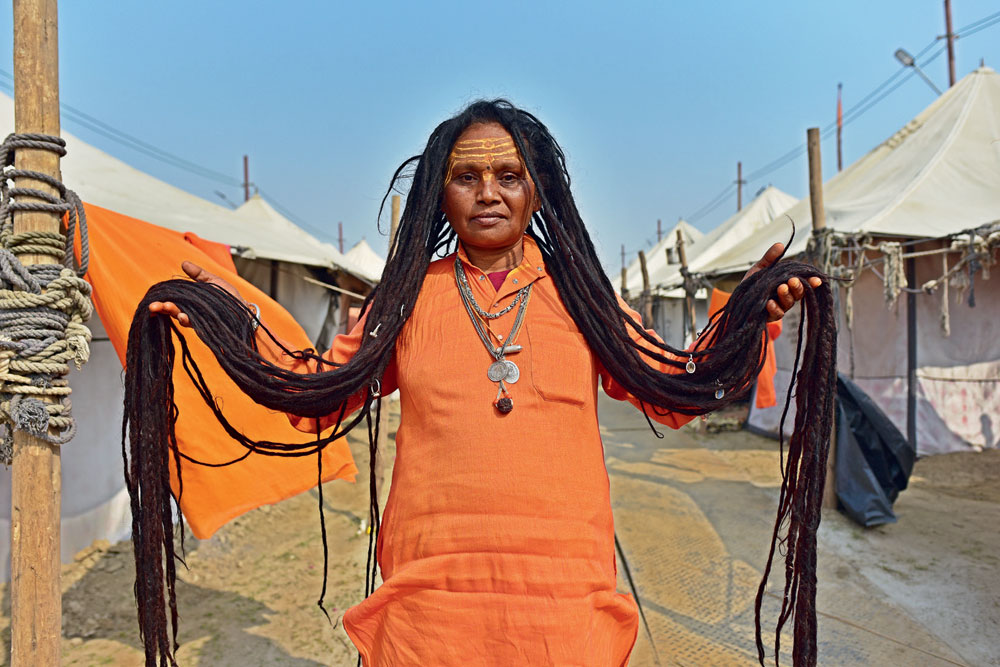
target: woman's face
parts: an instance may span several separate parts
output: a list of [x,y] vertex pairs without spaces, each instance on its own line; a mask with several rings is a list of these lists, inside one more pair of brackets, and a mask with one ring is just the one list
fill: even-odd
[[469,125],[454,144],[447,168],[443,201],[443,212],[467,251],[503,251],[518,245],[533,213],[538,207],[535,189],[509,132],[497,122]]

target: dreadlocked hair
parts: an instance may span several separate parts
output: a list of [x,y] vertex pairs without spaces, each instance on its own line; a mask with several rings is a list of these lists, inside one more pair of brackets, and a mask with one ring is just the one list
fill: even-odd
[[[375,471],[380,379],[392,356],[396,339],[413,309],[430,261],[457,246],[456,236],[442,212],[445,169],[453,144],[470,124],[499,122],[512,136],[542,203],[527,232],[537,243],[563,303],[608,373],[641,401],[645,417],[659,438],[648,412],[701,415],[746,397],[765,361],[766,301],[793,276],[806,286],[803,302],[806,339],[800,336],[795,368],[801,360],[795,429],[782,462],[783,481],[767,565],[754,608],[759,661],[765,661],[760,625],[761,603],[776,548],[785,549],[785,589],[775,637],[776,661],[783,624],[793,617],[795,665],[810,665],[816,662],[815,547],[833,409],[836,333],[829,280],[810,265],[783,260],[744,279],[724,308],[714,316],[691,351],[677,349],[654,338],[618,302],[571,194],[565,154],[543,123],[505,100],[478,101],[434,129],[422,153],[408,159],[395,171],[385,198],[408,183],[406,202],[381,280],[361,308],[367,314],[360,349],[347,363],[334,367],[309,350],[285,352],[317,362],[319,372],[301,375],[275,366],[258,352],[254,332],[255,317],[240,300],[214,285],[175,279],[152,286],[136,310],[128,340],[123,447],[126,479],[132,503],[138,615],[148,666],[175,664],[177,617],[171,502],[180,510],[182,464],[228,465],[254,453],[271,456],[317,456],[320,480],[323,447],[364,421],[368,425],[370,464],[370,532],[365,596],[375,588],[378,564],[372,556],[380,525]],[[227,421],[189,352],[182,332],[169,317],[149,317],[148,306],[154,301],[172,301],[188,315],[194,331],[241,390],[265,407],[317,420],[317,440],[305,443],[253,442]],[[197,462],[180,451],[173,431],[179,413],[173,400],[174,338],[186,372],[229,435],[247,449],[241,458],[222,464]],[[650,366],[651,361],[682,369],[690,361],[696,365],[693,373],[664,373]],[[320,437],[319,417],[336,415],[333,431]],[[170,486],[170,461],[178,474],[176,496]],[[821,276],[822,286],[812,289],[807,278]],[[256,335],[272,335],[263,324]],[[631,329],[646,345],[633,341]]]

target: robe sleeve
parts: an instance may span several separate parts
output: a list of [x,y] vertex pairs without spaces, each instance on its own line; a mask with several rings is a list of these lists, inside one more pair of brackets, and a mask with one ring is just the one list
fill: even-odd
[[[315,373],[319,370],[332,370],[333,366],[324,365],[319,369],[320,362],[314,359],[302,359],[291,356],[286,352],[269,336],[258,328],[257,341],[260,354],[272,363],[288,370],[301,374]],[[356,324],[349,333],[337,335],[329,349],[320,356],[325,360],[340,365],[347,363],[360,348],[364,333],[365,315]],[[397,385],[395,355],[385,369],[380,382],[382,395],[386,396],[396,391]],[[312,433],[316,433],[316,419],[287,414],[288,418],[292,426],[302,431]],[[358,410],[364,403],[366,390],[361,390],[348,400],[344,418]],[[339,409],[320,419],[320,430],[324,430],[334,425],[339,414]],[[295,348],[289,346],[279,339],[280,343],[291,350]]]
[[[643,403],[630,393],[607,372],[602,366],[599,371],[605,393],[612,398],[619,400],[627,401],[641,410],[643,409]],[[676,429],[693,420],[694,416],[667,411],[660,415],[658,410],[647,404],[644,411],[652,420]],[[671,356],[683,362],[683,358],[663,352],[644,339],[632,328],[628,327],[631,338],[644,348],[656,351],[665,356]],[[642,355],[643,360],[652,367],[662,372],[672,374],[684,372],[683,368],[676,368],[667,364],[651,359]],[[621,308],[641,324],[641,316],[619,297],[618,301]],[[645,330],[657,340],[663,341],[651,328]],[[696,342],[691,344],[690,349],[694,349]]]

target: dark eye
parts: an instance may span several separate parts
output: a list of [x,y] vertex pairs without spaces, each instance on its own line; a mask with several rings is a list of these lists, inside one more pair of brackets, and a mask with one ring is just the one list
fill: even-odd
[[517,183],[520,179],[519,175],[515,174],[511,172],[506,172],[501,175],[499,180],[504,183],[509,184]]
[[475,175],[469,172],[467,172],[458,176],[456,180],[465,183],[473,183],[476,179]]

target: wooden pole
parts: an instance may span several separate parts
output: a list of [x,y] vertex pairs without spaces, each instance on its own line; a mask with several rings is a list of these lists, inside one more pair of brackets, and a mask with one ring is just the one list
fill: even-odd
[[[807,143],[809,170],[809,179],[810,201],[813,233],[817,234],[825,228],[825,210],[823,204],[823,185],[821,163],[819,128],[808,128],[807,133]],[[836,455],[836,429],[835,422],[831,432],[830,448],[827,461],[826,478],[823,495],[822,507],[836,509],[837,505],[835,469]]]
[[338,244],[339,250],[342,254],[344,251],[344,246],[343,227],[342,222],[338,222]]
[[[11,666],[59,665],[61,653],[60,524],[61,464],[59,447],[20,431],[15,431],[13,447],[11,538]],[[58,70],[57,0],[13,0],[14,47],[15,131],[19,133],[39,133],[60,136]],[[18,149],[15,168],[38,171],[60,180],[59,156],[46,151]],[[39,231],[60,232],[61,215],[41,212],[20,212],[14,216],[14,232]],[[28,187],[59,194],[46,184],[30,179],[19,179],[16,187]],[[22,264],[55,263],[55,259],[47,256],[21,255]]]
[[944,4],[946,24],[946,34],[948,58],[949,78],[949,87],[954,86],[956,79],[954,43],[954,36],[952,27],[951,0],[944,0]]
[[[696,340],[697,336],[697,328],[695,318],[695,312],[693,296],[685,290],[685,304],[688,316],[689,326],[692,341]],[[682,230],[678,229],[676,233],[676,244],[681,265],[682,271],[686,273],[687,269],[685,242]]]
[[661,219],[657,219],[657,242],[658,244],[661,240],[662,236],[662,224]]
[[638,253],[642,278],[643,286],[641,298],[642,306],[642,311],[641,316],[646,327],[652,327],[652,301],[650,293],[650,284],[645,255],[641,249]]
[[818,232],[825,228],[825,210],[823,206],[823,187],[820,148],[819,128],[808,128],[807,133],[807,143],[809,170],[809,187],[813,232]]

